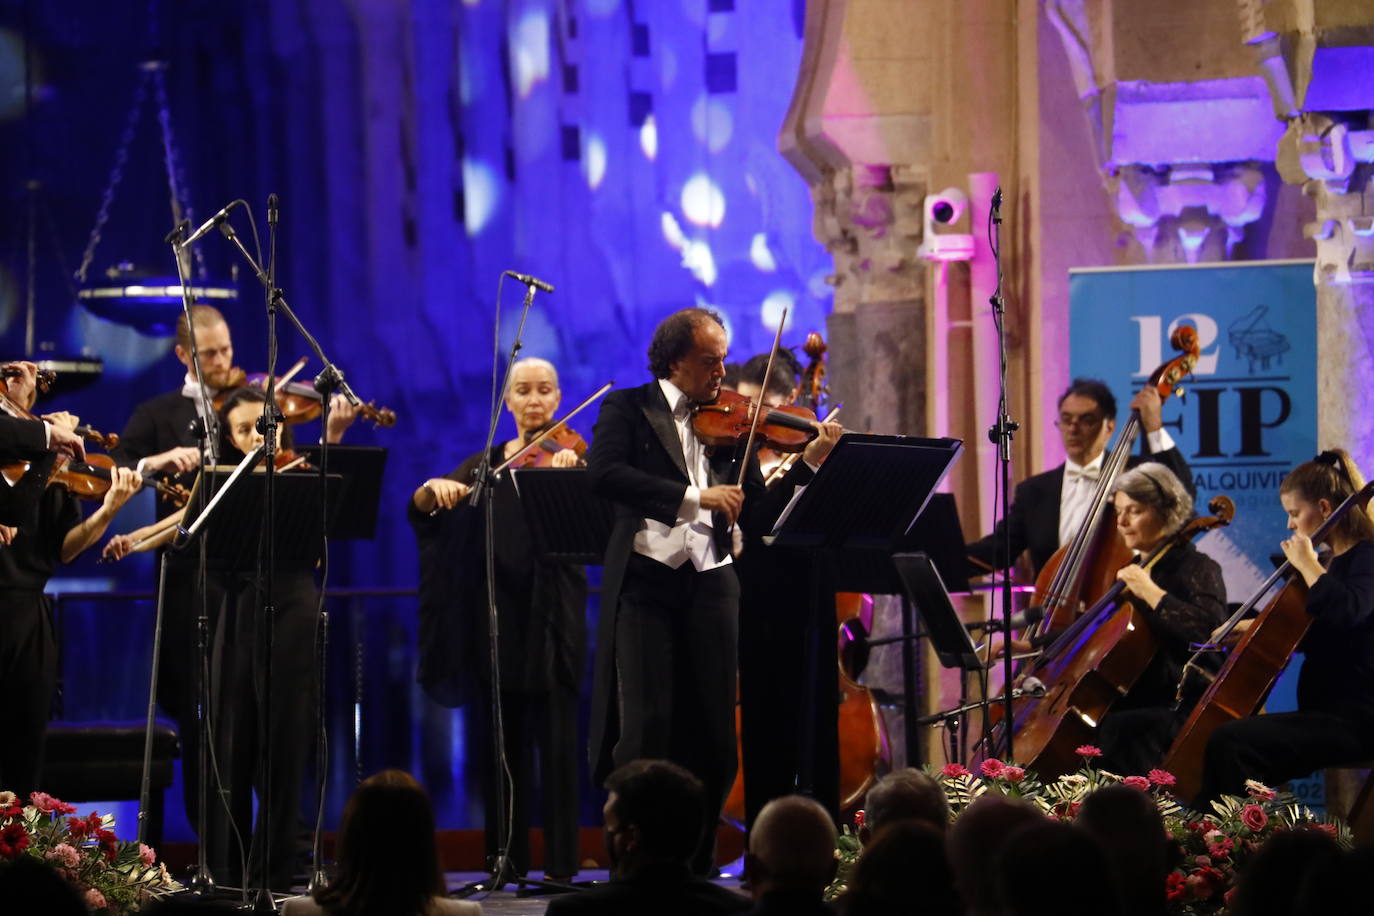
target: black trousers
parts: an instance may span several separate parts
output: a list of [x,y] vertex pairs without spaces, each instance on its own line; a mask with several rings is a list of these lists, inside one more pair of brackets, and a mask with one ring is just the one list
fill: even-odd
[[[745,782],[746,827],[750,829],[761,808],[771,800],[797,792],[811,796],[838,819],[839,797],[838,697],[834,599],[832,591],[787,590],[792,600],[767,600],[765,587],[739,611],[739,659],[742,772]],[[810,583],[810,575],[801,563],[775,568],[795,581]]]
[[[236,576],[218,624],[212,673],[214,750],[221,780],[220,792],[211,798],[207,821],[208,859],[218,882],[234,886],[244,879],[238,843],[243,842],[249,865],[249,883],[258,884],[256,846],[267,842],[267,881],[272,890],[289,891],[295,868],[296,844],[305,764],[314,742],[316,589],[311,572],[277,572],[274,587],[274,618],[270,705],[265,693],[266,670],[259,657],[263,597],[250,576]],[[270,806],[262,806],[266,774],[271,773]],[[253,806],[255,793],[259,802],[259,815],[254,825]]]
[[40,784],[45,736],[58,669],[57,648],[52,629],[48,600],[41,592],[0,590],[0,699],[4,724],[0,747],[0,788],[14,791],[25,804],[30,793],[43,788]]
[[692,865],[699,874],[713,868],[715,827],[737,770],[735,719],[738,581],[732,565],[698,573],[689,561],[675,570],[634,553],[628,562],[617,608],[615,654],[619,686],[620,730],[612,756],[617,767],[639,758],[669,759],[695,774],[704,784],[707,803],[707,827]]
[[1374,727],[1363,717],[1332,712],[1297,711],[1254,716],[1231,721],[1220,726],[1208,741],[1204,758],[1203,785],[1193,806],[1201,810],[1211,801],[1225,794],[1245,795],[1244,780],[1253,779],[1272,786],[1307,775],[1320,768],[1362,763],[1374,757]]
[[528,874],[531,867],[529,839],[535,800],[540,797],[544,840],[543,869],[546,874],[567,877],[578,872],[579,796],[577,690],[559,687],[537,695],[503,690],[502,701],[506,756],[512,773],[513,809],[509,792],[497,792],[503,781],[493,776],[493,732],[488,684],[476,714],[485,742],[478,751],[484,760],[483,777],[486,852],[489,858],[498,852],[502,839],[498,834],[497,809],[512,811],[510,861],[518,874]]

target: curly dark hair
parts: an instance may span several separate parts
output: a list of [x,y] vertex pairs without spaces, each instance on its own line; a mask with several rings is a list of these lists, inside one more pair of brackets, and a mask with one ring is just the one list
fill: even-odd
[[671,374],[671,365],[685,357],[693,347],[695,330],[702,321],[710,320],[725,328],[724,321],[716,311],[695,307],[680,310],[663,319],[657,327],[648,349],[649,369],[657,379],[668,378]]

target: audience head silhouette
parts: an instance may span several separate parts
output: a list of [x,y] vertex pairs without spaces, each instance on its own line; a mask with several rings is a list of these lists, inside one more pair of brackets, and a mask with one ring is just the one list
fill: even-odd
[[1157,804],[1150,795],[1132,787],[1116,784],[1096,790],[1084,800],[1075,823],[1089,832],[1099,843],[1110,864],[1123,913],[1132,916],[1157,916],[1166,910],[1166,880],[1174,865],[1175,848],[1168,837]]
[[[1003,844],[995,866],[998,889],[1006,916],[1117,916],[1120,911],[1107,859],[1094,838],[1085,829],[1063,822],[1042,820],[1015,830]],[[1073,863],[1066,871],[1066,863]]]
[[609,795],[603,808],[605,839],[613,877],[625,877],[646,865],[671,863],[688,866],[705,828],[705,794],[701,781],[680,766],[664,760],[635,760],[613,771],[604,783]]
[[386,913],[408,916],[429,913],[432,899],[447,892],[437,853],[434,814],[428,794],[408,773],[395,769],[382,771],[360,783],[345,807],[338,836],[336,877],[329,886],[315,893],[315,899],[327,912],[341,914]]
[[1305,877],[1335,865],[1342,855],[1336,840],[1321,831],[1310,829],[1292,829],[1278,832],[1271,836],[1249,861],[1240,877],[1229,912],[1235,916],[1273,916],[1297,913],[1304,900]]
[[762,808],[749,835],[749,848],[745,858],[745,871],[756,899],[775,892],[809,896],[818,901],[834,875],[837,863],[835,858],[836,830],[828,812],[816,800],[794,795],[775,799]]
[[918,820],[898,820],[879,830],[864,848],[854,868],[842,905],[845,916],[899,916],[905,914],[924,916],[961,916],[963,911],[946,856],[944,834],[933,825]]
[[989,866],[1009,836],[1020,827],[1041,823],[1043,815],[1029,803],[995,795],[984,795],[966,809],[950,829],[947,844],[949,859],[956,886],[970,916],[989,916],[999,913],[1000,904],[995,882],[989,878]]
[[897,821],[911,819],[923,821],[941,831],[945,830],[949,821],[949,808],[943,789],[930,775],[914,768],[904,768],[888,774],[869,789],[864,800],[864,823],[860,828],[860,840],[866,844],[877,831]]

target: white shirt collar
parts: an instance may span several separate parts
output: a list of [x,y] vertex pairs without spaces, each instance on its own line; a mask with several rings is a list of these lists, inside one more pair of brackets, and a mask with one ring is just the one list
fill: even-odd
[[1079,465],[1072,460],[1066,457],[1065,465],[1066,471],[1073,471],[1081,473],[1086,472],[1096,472],[1100,473],[1105,455],[1105,450],[1099,453],[1097,457],[1086,465]]
[[666,378],[660,378],[658,382],[671,410],[675,417],[682,417],[690,412],[691,401],[687,394]]

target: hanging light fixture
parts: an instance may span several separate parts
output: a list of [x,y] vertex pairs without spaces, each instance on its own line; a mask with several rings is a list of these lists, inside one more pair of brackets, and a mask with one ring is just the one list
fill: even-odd
[[[154,95],[169,192],[172,226],[195,218],[185,196],[185,183],[174,138],[165,82],[166,62],[157,60],[140,63],[138,84],[98,213],[75,277],[79,287],[76,297],[89,312],[112,322],[130,326],[143,333],[160,336],[173,334],[182,306],[183,289],[176,275],[157,274],[136,268],[130,261],[119,261],[93,278],[90,270],[128,161],[128,156],[150,89]],[[237,288],[230,283],[209,283],[201,250],[181,251],[183,275],[195,278],[191,291],[193,299],[219,303],[239,298]]]

